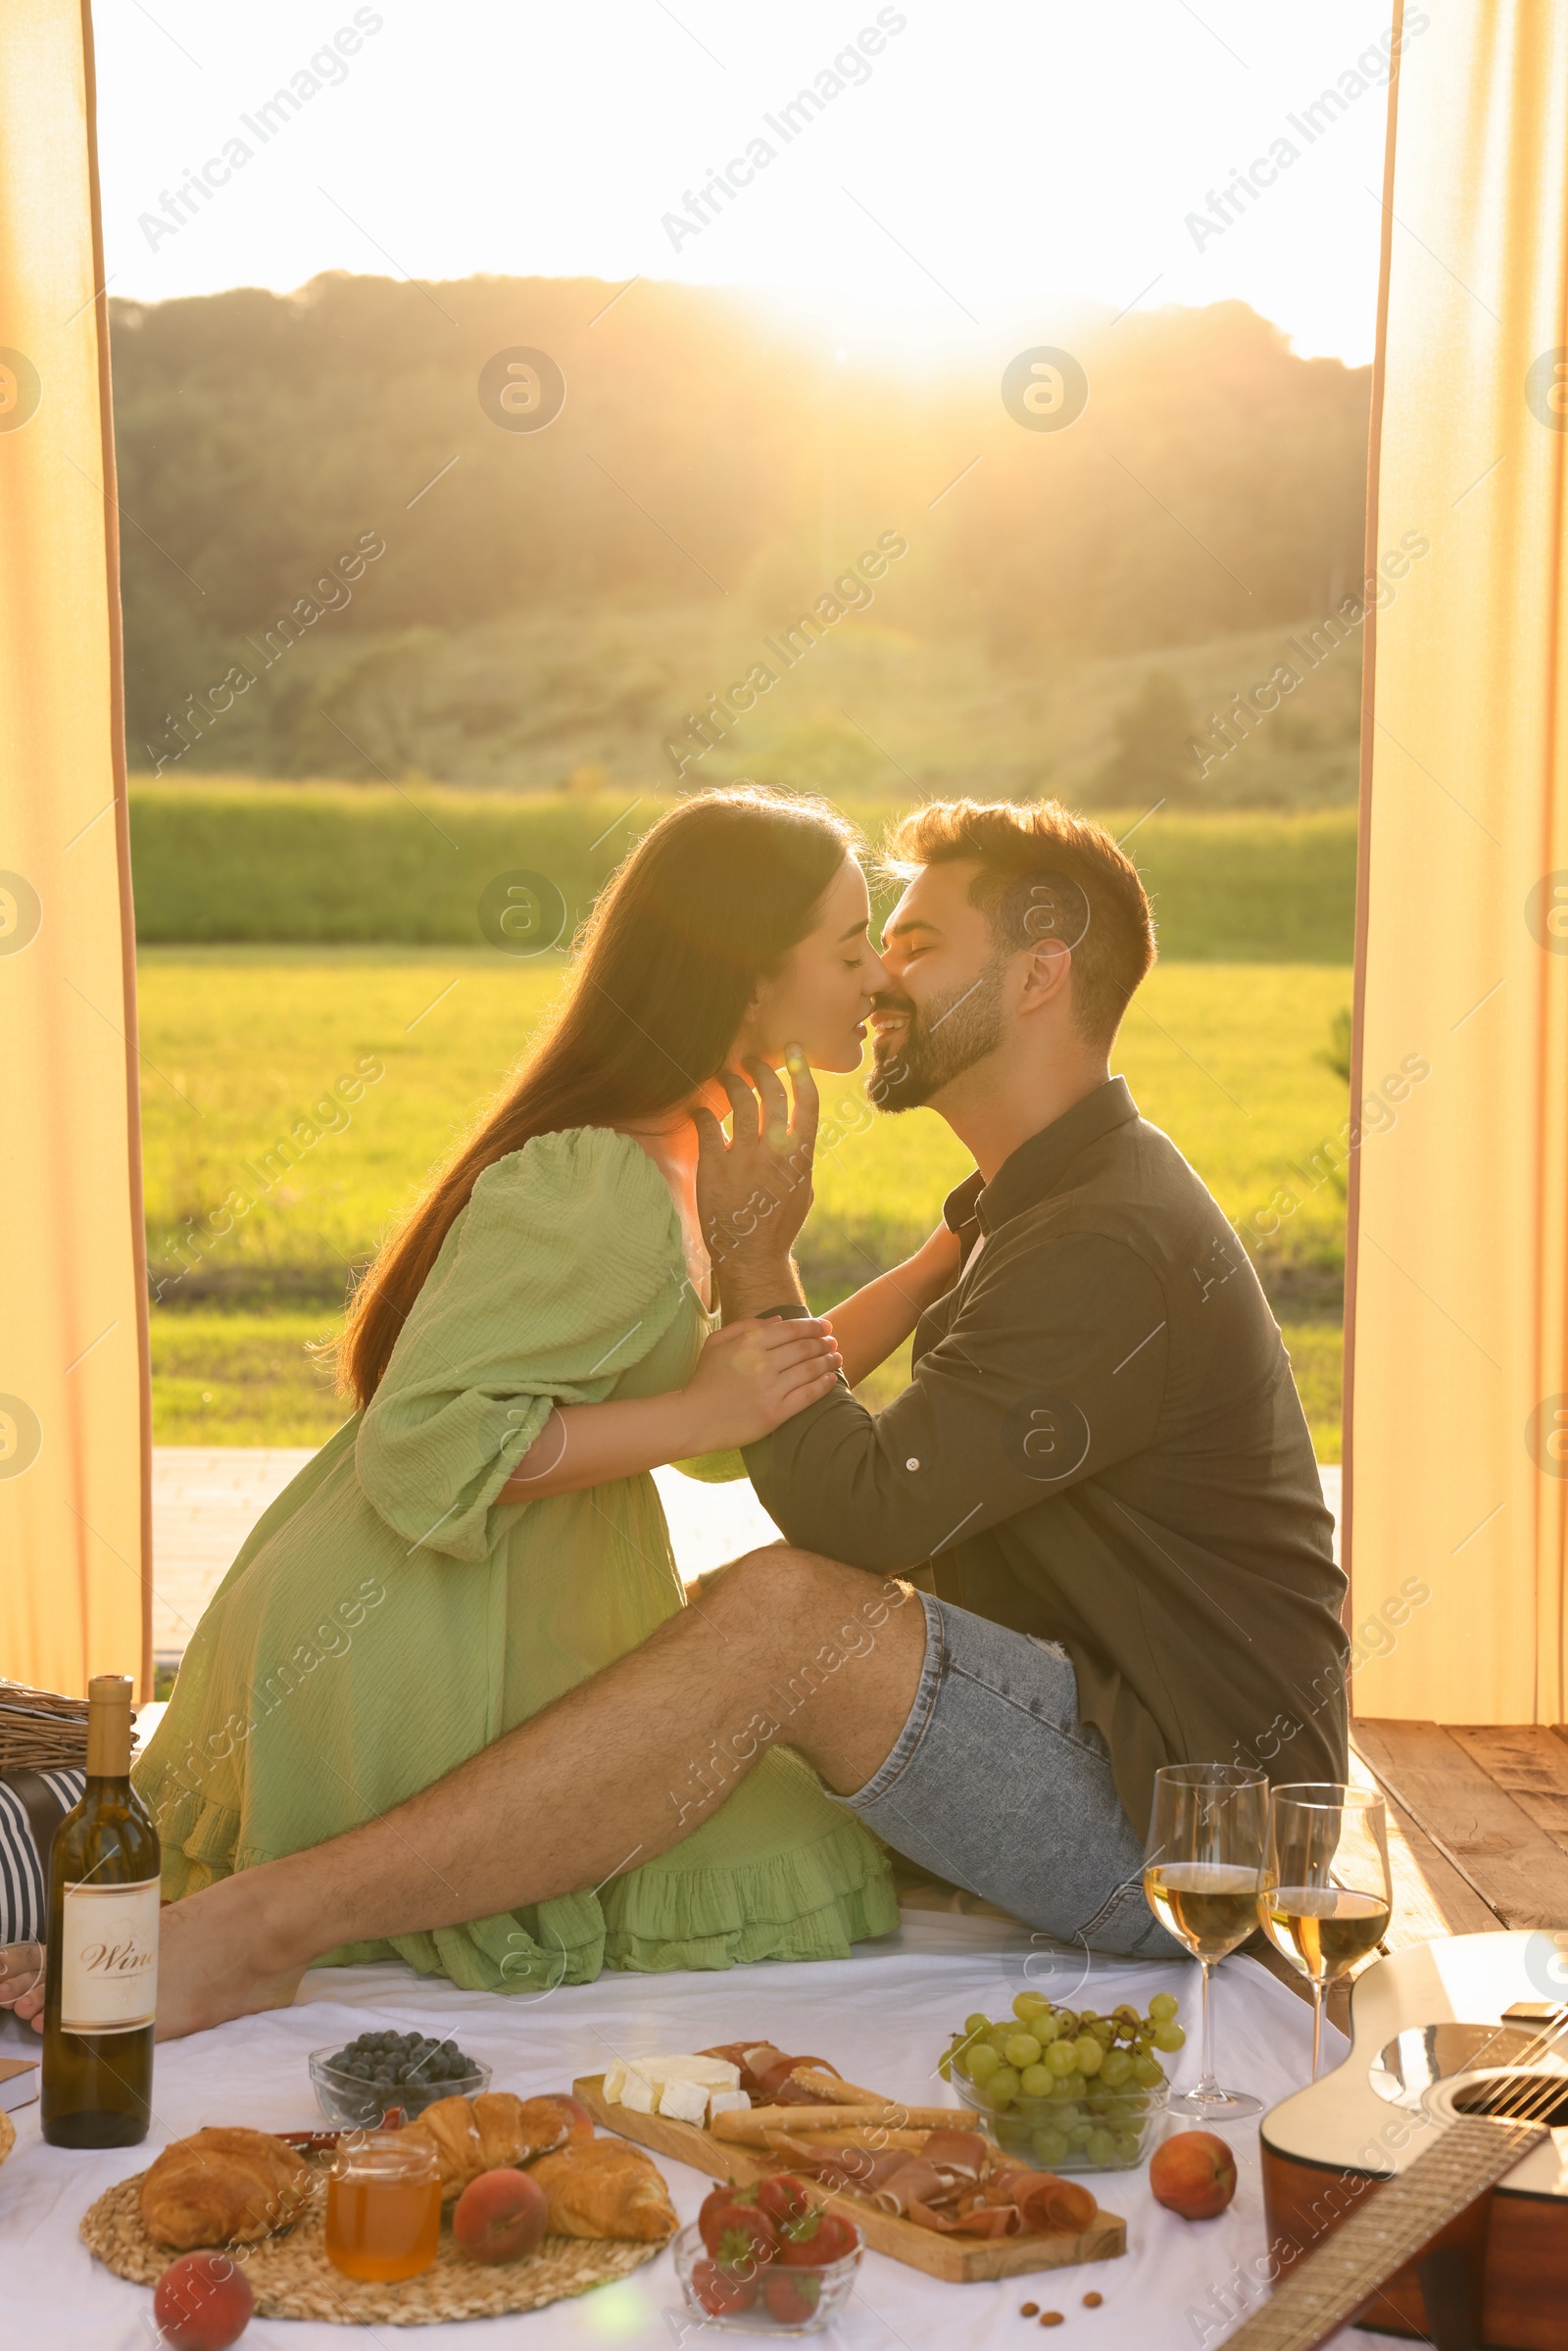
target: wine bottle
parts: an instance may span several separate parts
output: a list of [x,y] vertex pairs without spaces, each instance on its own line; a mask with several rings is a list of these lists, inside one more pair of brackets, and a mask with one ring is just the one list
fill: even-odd
[[130,1682],[123,1676],[103,1675],[89,1682],[87,1775],[83,1797],[55,1832],[51,1860],[41,2096],[42,2136],[52,2144],[79,2149],[132,2145],[146,2136],[150,2120],[161,1869],[160,1839],[129,1780],[131,1738]]

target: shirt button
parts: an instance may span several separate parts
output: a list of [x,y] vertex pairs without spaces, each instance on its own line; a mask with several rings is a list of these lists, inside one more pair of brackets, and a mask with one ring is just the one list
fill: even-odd
[[918,1458],[911,1456],[906,1459],[906,1470],[911,1472],[919,1470],[920,1464]]

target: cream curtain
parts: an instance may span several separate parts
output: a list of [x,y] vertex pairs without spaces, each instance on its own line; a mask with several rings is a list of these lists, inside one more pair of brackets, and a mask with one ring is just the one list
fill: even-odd
[[1379,573],[1364,737],[1356,1095],[1362,1118],[1351,1192],[1352,1259],[1347,1357],[1347,1483],[1354,1626],[1363,1633],[1353,1699],[1359,1715],[1488,1723],[1563,1721],[1565,1517],[1568,1510],[1568,612],[1564,532],[1568,420],[1568,0],[1449,0],[1407,15],[1385,194],[1385,311],[1368,564]]
[[0,609],[0,1018],[7,1071],[0,1118],[0,1675],[79,1693],[93,1672],[129,1672],[146,1687],[150,1654],[150,1418],[137,1113],[134,975],[122,722],[117,529],[94,150],[90,21],[65,0],[5,0],[0,105],[0,533],[6,578]]

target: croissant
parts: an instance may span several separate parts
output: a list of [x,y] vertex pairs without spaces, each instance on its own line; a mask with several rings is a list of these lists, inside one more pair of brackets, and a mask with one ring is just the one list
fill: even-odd
[[548,2229],[554,2234],[659,2242],[671,2235],[679,2225],[663,2180],[651,2159],[639,2149],[620,2140],[597,2139],[576,2142],[560,2152],[547,2155],[531,2167],[531,2175],[545,2191],[549,2206]]
[[291,2224],[310,2196],[312,2176],[297,2153],[270,2134],[243,2127],[204,2129],[164,2148],[144,2176],[140,2191],[140,2214],[150,2236],[177,2250],[257,2241]]
[[487,2170],[520,2167],[565,2144],[570,2129],[570,2116],[558,2100],[543,2096],[524,2100],[508,2091],[476,2095],[473,2099],[456,2095],[434,2102],[402,2131],[403,2138],[431,2145],[440,2170],[443,2201],[457,2196],[469,2181]]

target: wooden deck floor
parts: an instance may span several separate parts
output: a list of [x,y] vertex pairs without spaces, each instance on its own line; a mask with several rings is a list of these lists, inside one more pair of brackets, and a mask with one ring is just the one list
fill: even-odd
[[[1351,1721],[1352,1776],[1360,1785],[1378,1788],[1387,1799],[1395,1904],[1387,1943],[1394,1950],[1436,1936],[1508,1929],[1568,1928],[1568,1728],[1459,1726],[1365,1719]],[[1250,1948],[1303,1998],[1309,1997],[1304,1981],[1259,1939]],[[1348,2009],[1348,1988],[1329,1995],[1328,2013],[1343,2026]]]
[[1380,1788],[1388,1800],[1396,1897],[1390,1945],[1397,1948],[1439,1934],[1568,1926],[1568,1728],[1442,1726],[1434,1723],[1364,1720],[1350,1725],[1358,1777]]

